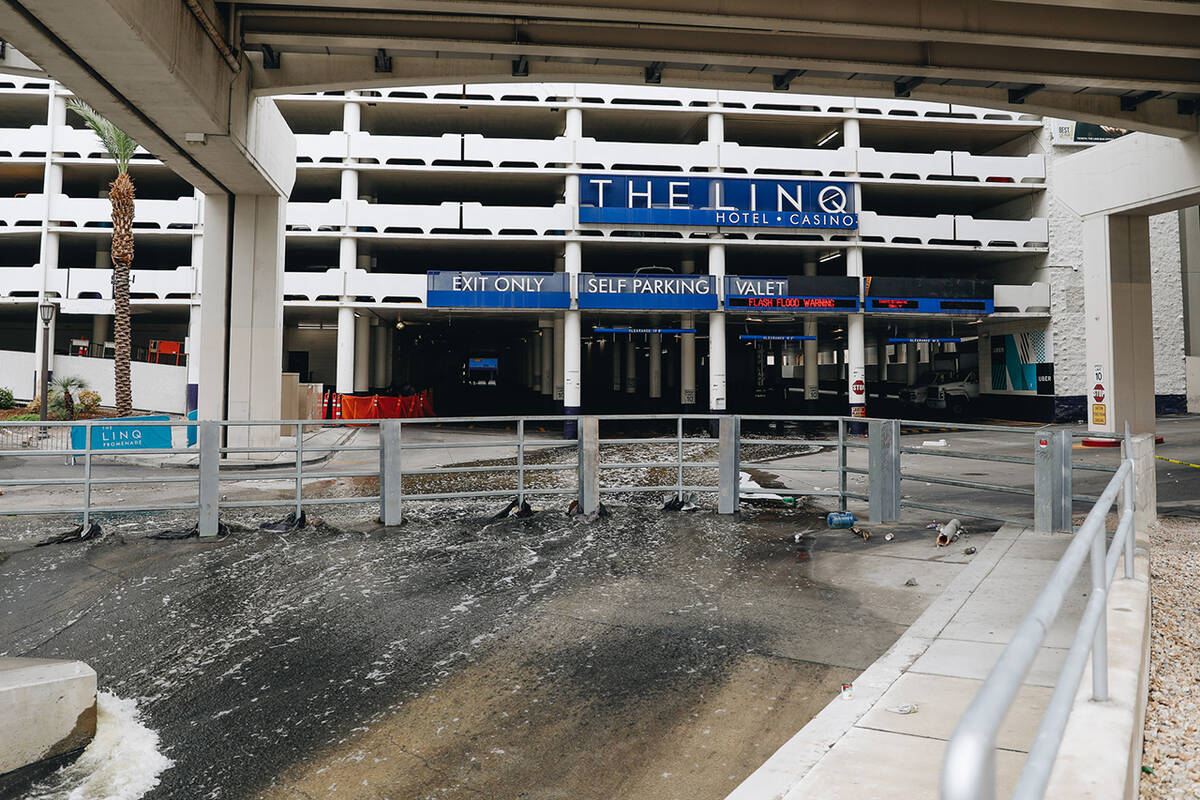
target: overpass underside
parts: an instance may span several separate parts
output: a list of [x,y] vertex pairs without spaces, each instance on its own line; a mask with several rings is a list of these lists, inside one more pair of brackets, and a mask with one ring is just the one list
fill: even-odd
[[1152,329],[1140,224],[1110,221],[1195,205],[1200,183],[1197,107],[1200,102],[1200,3],[1154,0],[1120,3],[1109,0],[847,0],[834,4],[765,0],[733,15],[727,3],[629,0],[529,4],[478,0],[265,0],[234,3],[211,0],[0,0],[0,36],[101,111],[215,201],[205,204],[205,239],[227,241],[227,248],[206,246],[200,347],[210,379],[201,379],[201,416],[278,417],[282,259],[282,203],[295,181],[295,141],[268,95],[319,89],[494,81],[639,83],[775,90],[784,102],[789,93],[903,97],[1005,108],[1127,127],[1185,139],[1164,159],[1166,182],[1113,184],[1107,172],[1088,168],[1102,150],[1079,157],[1079,197],[1106,198],[1072,206],[1082,216],[1102,221],[1088,227],[1088,270],[1096,269],[1088,303],[1090,369],[1096,365],[1112,405],[1097,426],[1111,427],[1128,418],[1138,431],[1153,425],[1153,391],[1139,394]]

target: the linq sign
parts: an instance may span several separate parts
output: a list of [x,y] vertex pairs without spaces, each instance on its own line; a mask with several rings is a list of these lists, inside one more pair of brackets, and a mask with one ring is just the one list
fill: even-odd
[[579,223],[852,229],[858,226],[858,216],[853,204],[852,184],[842,182],[688,177],[651,177],[585,174],[580,177]]

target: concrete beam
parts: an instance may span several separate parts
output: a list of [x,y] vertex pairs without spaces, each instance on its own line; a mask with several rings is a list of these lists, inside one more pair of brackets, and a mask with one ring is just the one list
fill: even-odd
[[1055,197],[1081,217],[1109,214],[1153,215],[1200,204],[1200,135],[1181,140],[1136,133],[1060,160],[1054,166]]
[[76,661],[29,658],[0,658],[0,775],[5,773],[82,748],[94,737],[96,729],[96,672],[84,663]]
[[0,0],[0,28],[3,38],[136,139],[144,147],[203,192],[288,196],[295,178],[294,138],[271,101],[252,96],[244,59],[238,60],[204,22],[208,15],[193,12],[186,3],[149,3],[136,0],[43,0],[33,9],[18,0]]

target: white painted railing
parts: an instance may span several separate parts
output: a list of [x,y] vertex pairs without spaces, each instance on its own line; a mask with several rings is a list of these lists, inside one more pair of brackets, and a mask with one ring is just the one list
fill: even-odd
[[348,224],[352,227],[374,231],[378,233],[416,231],[429,233],[436,229],[455,230],[459,228],[461,203],[452,202],[435,205],[412,205],[368,203],[362,199],[348,202]]
[[975,155],[965,152],[955,151],[953,155],[953,174],[957,177],[973,178],[983,182],[992,179],[1011,180],[1016,183],[1033,182],[1041,182],[1045,180],[1045,160],[1042,154],[1031,154],[1024,156],[1003,156]]
[[719,156],[717,144],[710,142],[691,144],[640,143],[599,141],[586,136],[576,141],[576,161],[586,164],[600,164],[606,169],[612,169],[618,164],[653,167],[658,166],[682,167],[686,172],[696,168],[715,168],[719,166]]
[[423,306],[426,302],[427,292],[427,278],[425,274],[405,274],[373,273],[362,270],[346,271],[346,295],[353,297],[369,296],[377,303],[390,302],[416,302]]
[[297,230],[317,231],[323,228],[337,230],[348,224],[346,202],[336,198],[325,203],[309,202],[289,202],[286,208],[285,223],[288,230]]
[[867,211],[862,211],[859,216],[859,234],[865,238],[879,238],[887,242],[916,242],[927,244],[934,240],[949,242],[955,239],[955,217],[951,215],[939,215],[935,217],[921,217],[882,215]]
[[468,134],[463,136],[463,159],[469,161],[485,161],[497,167],[505,163],[533,163],[540,167],[544,167],[550,164],[569,164],[574,161],[575,150],[573,141],[565,137],[559,137],[550,140],[485,137],[477,134]]
[[[133,269],[130,273],[130,294],[152,295],[158,299],[166,299],[171,295],[190,297],[196,292],[196,270],[188,265],[165,270]],[[99,268],[70,268],[59,272],[65,272],[67,277],[64,296],[71,299],[109,299],[113,298],[112,285],[112,270]]]
[[340,160],[349,156],[349,143],[347,133],[340,131],[335,131],[325,134],[295,134],[297,154],[298,159],[305,159],[314,163],[320,163],[326,159],[335,159]]
[[857,155],[859,173],[866,175],[878,175],[884,178],[897,178],[916,177],[927,180],[930,176],[946,177],[951,176],[953,172],[951,152],[947,151],[938,151],[931,153],[882,152],[869,148],[860,148]]
[[479,203],[466,202],[462,204],[463,228],[469,230],[486,230],[493,234],[508,233],[526,233],[531,231],[538,235],[545,235],[551,231],[567,231],[573,227],[573,207],[566,204],[560,204],[550,207],[510,206],[485,206]]
[[826,176],[836,173],[846,173],[855,171],[855,160],[853,151],[846,147],[825,149],[749,146],[727,141],[719,146],[720,166],[724,168],[737,167],[752,171],[765,169],[795,172],[814,172]]
[[954,217],[955,231],[954,239],[963,242],[976,243],[982,246],[1014,246],[1019,247],[1046,246],[1048,242],[1048,221],[1044,218],[1035,218],[1027,220],[1002,220],[978,219],[968,216],[959,215]]
[[[135,228],[151,224],[161,229],[194,227],[198,222],[198,203],[193,195],[172,200],[136,199],[134,210],[134,222]],[[106,198],[82,198],[54,195],[50,205],[50,220],[57,223],[69,223],[77,227],[111,227],[111,202]],[[44,199],[44,195],[28,195],[28,200]]]
[[375,135],[365,132],[357,132],[349,135],[349,154],[352,158],[377,160],[382,165],[391,161],[429,165],[436,161],[457,161],[461,159],[462,147],[462,138],[460,134],[445,134],[439,137]]
[[322,272],[285,272],[283,295],[293,297],[303,296],[309,301],[315,301],[321,296],[338,298],[346,294],[345,288],[347,271],[333,268]]
[[1050,287],[1048,282],[1036,282],[1029,285],[1006,285],[998,284],[994,286],[994,305],[996,313],[1039,313],[1048,314],[1050,310]]

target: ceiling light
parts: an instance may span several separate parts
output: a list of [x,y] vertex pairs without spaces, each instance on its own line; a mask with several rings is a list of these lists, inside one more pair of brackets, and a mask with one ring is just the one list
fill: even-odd
[[405,322],[401,319],[397,319],[394,327],[398,330],[403,330],[406,326]]
[[837,137],[841,131],[840,127],[832,129],[816,142],[816,146],[820,147]]
[[830,251],[819,257],[819,262],[826,262],[831,261],[837,259],[841,254],[837,251]]

